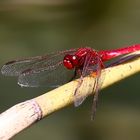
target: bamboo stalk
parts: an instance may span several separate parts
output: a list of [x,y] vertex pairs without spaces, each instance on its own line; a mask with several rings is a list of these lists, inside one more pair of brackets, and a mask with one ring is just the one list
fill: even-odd
[[[76,88],[78,84],[78,80],[73,81],[53,90],[33,99],[20,103],[12,107],[0,115],[0,140],[6,140],[11,138],[18,133],[31,125],[35,122],[68,105],[73,103],[74,101],[74,95],[73,97]],[[121,80],[138,72],[140,72],[140,58],[136,58],[128,63],[121,64],[116,66],[104,69],[105,70],[102,71],[106,73],[104,81],[102,85],[101,89],[105,88]],[[83,79],[83,82],[79,89],[78,94],[79,92],[79,97],[83,96],[87,96],[91,94],[95,80],[94,77],[88,76]]]

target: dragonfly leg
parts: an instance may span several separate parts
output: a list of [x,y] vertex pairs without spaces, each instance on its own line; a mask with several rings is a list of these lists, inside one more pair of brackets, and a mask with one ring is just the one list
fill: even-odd
[[78,68],[76,68],[75,71],[75,78],[78,74],[80,77],[80,78],[78,82],[78,85],[74,93],[75,96],[77,93],[77,91],[80,87],[83,81],[82,70]]
[[75,90],[74,95],[76,95],[78,90],[82,84],[83,80],[83,77],[81,76],[78,82],[78,85]]

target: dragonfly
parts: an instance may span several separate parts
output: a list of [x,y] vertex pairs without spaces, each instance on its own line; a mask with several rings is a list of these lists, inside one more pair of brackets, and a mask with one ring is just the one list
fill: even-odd
[[86,98],[86,96],[84,97],[79,98],[77,97],[78,93],[77,89],[81,86],[83,78],[84,77],[88,75],[90,75],[94,72],[96,72],[95,80],[93,88],[94,95],[92,109],[92,116],[93,120],[96,112],[99,90],[101,86],[101,70],[105,68],[105,62],[117,57],[123,55],[140,50],[140,44],[136,44],[136,45],[129,46],[121,48],[108,50],[102,50],[98,51],[92,48],[88,47],[76,48],[63,51],[60,51],[53,53],[40,56],[31,57],[22,59],[18,59],[7,62],[1,69],[2,74],[8,76],[14,76],[18,77],[18,84],[23,87],[37,87],[41,86],[56,87],[68,82],[76,78],[76,77],[80,77],[80,81],[78,86],[75,90],[74,97],[74,104],[76,107],[82,104],[83,102]]

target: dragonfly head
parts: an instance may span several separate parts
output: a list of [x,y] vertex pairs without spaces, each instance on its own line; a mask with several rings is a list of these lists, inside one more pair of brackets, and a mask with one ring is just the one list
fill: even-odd
[[78,59],[76,55],[71,55],[67,54],[67,56],[66,54],[63,60],[63,63],[64,65],[67,69],[71,69],[75,68],[78,64]]

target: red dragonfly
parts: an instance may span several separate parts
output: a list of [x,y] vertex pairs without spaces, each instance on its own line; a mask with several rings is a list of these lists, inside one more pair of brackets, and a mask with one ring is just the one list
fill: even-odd
[[[32,57],[23,59],[14,60],[7,63],[3,66],[1,70],[2,74],[6,75],[7,76],[17,76],[18,78],[18,83],[20,86],[27,87],[49,86],[58,86],[72,80],[73,79],[79,76],[81,80],[82,81],[82,78],[86,76],[91,74],[94,70],[96,73],[96,80],[95,82],[93,91],[95,92],[94,94],[92,116],[94,117],[96,110],[97,103],[98,97],[98,90],[100,89],[99,82],[100,84],[101,70],[105,67],[104,62],[121,55],[127,54],[133,52],[140,50],[140,44],[135,45],[122,48],[110,50],[107,50],[97,51],[93,49],[88,47],[75,49],[65,50],[67,51],[61,51],[47,55],[41,56]],[[77,88],[74,94],[75,99],[74,102],[75,106],[79,106],[85,99],[86,97],[77,98]],[[80,88],[80,86],[81,82],[80,81],[79,86]]]

